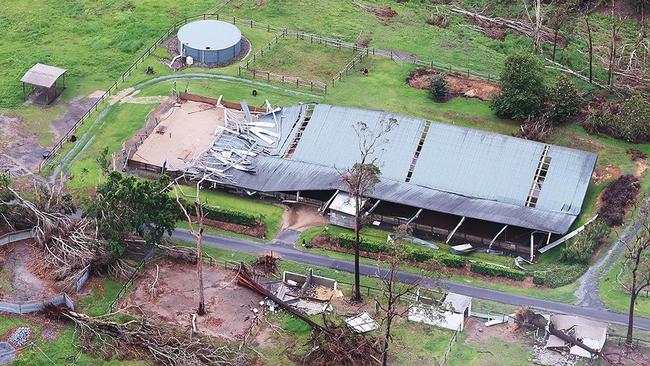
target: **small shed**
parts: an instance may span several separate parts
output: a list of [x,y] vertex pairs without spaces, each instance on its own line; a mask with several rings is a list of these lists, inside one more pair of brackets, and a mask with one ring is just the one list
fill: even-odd
[[408,316],[408,320],[431,325],[455,331],[463,331],[464,327],[465,319],[471,315],[471,304],[472,298],[463,295],[452,293],[448,293],[445,298],[440,307],[435,306],[436,301],[426,297],[420,296],[418,292],[415,303],[410,306]]
[[[352,229],[355,225],[356,207],[355,199],[346,192],[338,192],[333,198],[329,206],[329,211],[330,223],[334,225]],[[365,204],[366,200],[364,198],[361,202],[361,209]]]
[[[581,340],[586,345],[598,351],[601,351],[607,339],[607,325],[604,323],[583,318],[577,316],[565,315],[551,315],[550,322],[554,328]],[[570,354],[586,358],[591,358],[592,356],[589,352],[578,346],[572,345],[560,338],[554,335],[549,335],[545,348],[550,349],[569,349]]]
[[[50,104],[59,96],[65,87],[65,74],[67,70],[57,67],[38,63],[29,69],[21,79],[23,86],[23,96],[25,100],[29,94],[34,94],[34,102],[42,104]],[[31,85],[31,90],[27,94],[26,85]],[[58,82],[59,78],[62,78],[61,83]]]

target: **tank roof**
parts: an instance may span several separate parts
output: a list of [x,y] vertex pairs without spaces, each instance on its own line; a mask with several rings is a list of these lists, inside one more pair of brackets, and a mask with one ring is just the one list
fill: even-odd
[[180,42],[191,48],[199,50],[220,50],[229,48],[240,42],[242,36],[240,31],[235,25],[221,21],[215,20],[202,20],[189,23],[179,29],[177,36]]

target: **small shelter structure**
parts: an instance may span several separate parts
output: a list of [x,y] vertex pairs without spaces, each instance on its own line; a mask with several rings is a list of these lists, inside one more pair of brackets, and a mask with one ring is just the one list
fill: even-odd
[[[37,63],[25,73],[21,80],[23,87],[23,98],[26,99],[28,95],[34,93],[36,103],[43,104],[50,104],[59,96],[65,87],[65,74],[67,70],[58,67]],[[32,90],[27,93],[26,91],[26,85],[30,85]],[[63,77],[61,83],[58,83],[59,78]]]
[[408,320],[412,321],[436,326],[456,331],[463,331],[465,318],[471,316],[471,304],[472,298],[463,295],[452,293],[447,294],[440,307],[436,307],[436,301],[430,298],[420,296],[418,292],[416,302],[409,307]]
[[[582,318],[577,316],[561,315],[552,315],[550,318],[550,323],[556,329],[573,336],[577,339],[581,340],[584,344],[598,351],[601,351],[607,338],[607,328],[606,324]],[[550,349],[569,349],[570,354],[586,358],[591,358],[592,356],[588,351],[576,345],[572,345],[560,338],[551,334],[547,340],[545,348]]]

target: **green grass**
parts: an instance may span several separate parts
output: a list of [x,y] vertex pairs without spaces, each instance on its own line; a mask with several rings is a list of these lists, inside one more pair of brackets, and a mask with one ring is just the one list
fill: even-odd
[[[148,113],[154,109],[156,105],[124,104],[114,104],[101,121],[91,128],[92,119],[86,122],[86,129],[79,132],[89,131],[86,147],[80,147],[75,150],[79,156],[77,160],[72,159],[64,166],[64,170],[69,169],[69,179],[65,185],[74,192],[81,195],[86,194],[103,181],[102,171],[96,160],[102,150],[107,146],[110,154],[120,152],[123,143],[131,138],[137,130],[143,127]],[[91,136],[95,136],[94,141],[90,141]],[[72,143],[68,143],[68,148],[72,148]],[[58,156],[64,156],[64,152]]]
[[123,285],[123,283],[102,277],[96,281],[92,282],[93,286],[90,294],[81,298],[77,305],[79,311],[90,316],[96,316],[103,315],[110,311],[110,306],[120,291]]
[[[72,325],[59,325],[56,323],[46,326],[29,318],[11,315],[0,315],[0,336],[8,332],[9,330],[19,326],[27,326],[31,328],[33,333],[32,341],[34,345],[29,346],[22,350],[12,365],[65,365],[69,364],[86,365],[124,366],[147,365],[142,361],[122,361],[108,357],[108,361],[101,356],[92,356],[78,351],[75,344],[79,342],[76,331]],[[56,340],[45,340],[41,335],[41,330],[46,327],[58,333]]]
[[[266,240],[269,240],[275,237],[281,228],[282,223],[283,209],[281,206],[257,199],[241,197],[221,191],[215,190],[201,190],[201,198],[208,206],[219,207],[242,212],[251,213],[262,216],[262,221],[266,224],[267,230]],[[180,195],[187,197],[195,197],[196,191],[194,187],[186,186],[181,186],[182,191]],[[216,233],[223,233],[221,230]]]
[[[616,278],[620,271],[623,264],[623,259],[619,258],[614,264],[610,270],[605,275],[601,281],[599,287],[600,298],[604,305],[610,310],[623,313],[629,312],[630,295],[621,287]],[[635,309],[635,316],[647,317],[650,318],[650,297],[646,294],[638,297]]]
[[354,51],[347,49],[337,49],[316,43],[312,44],[309,40],[304,41],[288,38],[284,38],[277,44],[256,59],[249,67],[259,70],[268,71],[287,76],[293,76],[308,80],[318,81],[329,83],[334,76],[354,57]]
[[528,360],[531,355],[531,349],[530,342],[524,342],[520,339],[509,341],[505,341],[498,337],[491,337],[485,340],[472,340],[468,339],[465,333],[462,333],[456,345],[455,345],[448,363],[449,366],[490,366],[496,364],[506,366],[514,366],[533,365]]

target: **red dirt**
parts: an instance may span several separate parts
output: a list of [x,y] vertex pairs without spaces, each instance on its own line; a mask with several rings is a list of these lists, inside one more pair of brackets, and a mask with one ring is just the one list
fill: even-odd
[[[454,97],[477,98],[481,100],[487,101],[492,99],[500,92],[500,88],[497,83],[490,82],[473,76],[463,77],[452,75],[448,75],[446,78],[450,93]],[[407,81],[410,86],[417,89],[428,89],[432,77],[441,73],[431,69],[417,68],[411,75]]]
[[316,208],[312,206],[302,204],[298,204],[284,209],[282,229],[290,229],[298,231],[302,231],[308,228],[329,224],[328,218],[320,214]]
[[604,181],[611,179],[615,179],[621,176],[621,168],[611,165],[606,166],[606,167],[596,170],[592,175],[595,184],[599,184]]
[[[149,288],[155,277],[156,269],[155,265],[150,264],[127,298],[122,302],[121,307],[136,306],[141,309],[132,308],[127,310],[140,315],[140,309],[146,316],[187,329],[191,329],[191,319],[196,310],[198,303],[198,292],[196,286],[196,271],[193,265],[181,264],[166,260],[158,263],[160,269],[159,282],[155,298],[149,292]],[[248,289],[238,286],[234,280],[237,273],[214,266],[204,266],[204,292],[207,314],[203,316],[198,316],[196,321],[199,332],[208,335],[232,340],[241,339],[251,325],[251,319],[254,315],[252,308],[259,308],[259,303],[263,297]]]

